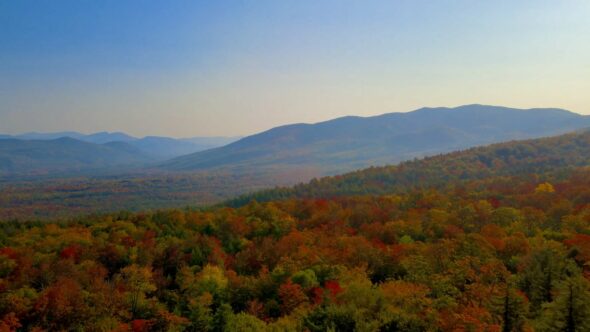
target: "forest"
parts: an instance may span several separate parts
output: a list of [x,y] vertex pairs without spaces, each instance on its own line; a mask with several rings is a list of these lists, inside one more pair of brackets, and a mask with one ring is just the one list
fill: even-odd
[[261,203],[253,201],[238,208],[224,206],[206,209],[173,209],[139,213],[123,212],[42,222],[4,222],[0,224],[0,331],[504,331],[590,331],[590,168],[581,167],[559,174],[497,175],[434,187],[410,188],[402,193],[321,198],[295,198]]
[[389,1],[385,0],[209,1],[79,1],[0,0],[0,332],[590,332],[590,1]]
[[233,174],[226,172],[202,172],[184,173],[145,172],[137,174],[120,174],[100,177],[80,176],[60,178],[20,179],[4,181],[0,178],[0,220],[49,220],[57,218],[67,218],[78,215],[113,212],[121,210],[135,211],[190,206],[203,206],[220,202],[238,195],[268,187],[278,183],[285,185],[296,182],[298,175],[290,177],[280,172],[274,173],[255,172],[240,174]]
[[240,206],[253,200],[266,201],[289,198],[311,198],[338,197],[354,195],[381,195],[404,192],[409,188],[424,187],[443,187],[451,183],[494,176],[502,176],[553,173],[569,174],[572,169],[590,165],[590,130],[580,131],[552,137],[506,142],[412,160],[395,165],[372,167],[344,174],[317,179],[291,187],[280,187],[246,194],[225,202],[231,206]]

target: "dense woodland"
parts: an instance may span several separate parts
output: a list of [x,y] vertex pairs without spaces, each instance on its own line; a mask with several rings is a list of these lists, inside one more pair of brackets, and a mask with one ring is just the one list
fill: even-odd
[[323,198],[370,194],[381,195],[404,192],[409,188],[424,187],[443,187],[455,182],[501,175],[503,176],[537,174],[551,172],[566,175],[574,168],[590,165],[590,131],[586,130],[554,137],[502,143],[409,161],[396,165],[369,168],[346,174],[312,180],[311,182],[290,187],[278,188],[260,191],[233,199],[226,203],[232,206],[240,206],[254,199],[260,202],[289,198]]
[[120,210],[139,211],[190,206],[201,206],[217,203],[238,195],[257,190],[281,183],[285,185],[297,182],[301,174],[267,173],[256,173],[232,174],[225,172],[172,173],[153,172],[136,174],[93,177],[85,176],[52,179],[24,179],[0,181],[0,220],[46,220],[54,218],[65,218],[83,214],[114,212]]
[[[506,143],[313,181],[290,189],[277,189],[235,199],[229,205],[205,209],[192,208],[133,213],[126,212],[42,221],[6,220],[0,224],[0,331],[424,331],[590,331],[590,133],[577,133],[546,139]],[[244,203],[254,198],[273,201]],[[161,189],[173,182],[160,182]]]
[[443,189],[410,189],[406,193],[377,196],[354,196],[329,199],[294,199],[265,203],[252,202],[240,208],[223,207],[207,210],[165,210],[147,213],[122,213],[51,222],[3,222],[0,234],[0,331],[429,331],[590,331],[590,168],[581,168],[559,175],[498,176],[446,185]]
[[[0,332],[590,332],[590,91],[590,0],[564,1],[350,1],[320,0],[162,1],[0,0]],[[456,105],[462,100],[546,106],[526,109],[480,104]],[[430,106],[409,109],[423,102]]]

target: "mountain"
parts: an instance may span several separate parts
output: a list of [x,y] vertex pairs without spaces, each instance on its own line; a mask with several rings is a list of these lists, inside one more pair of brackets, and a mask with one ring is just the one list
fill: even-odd
[[229,145],[176,158],[162,164],[162,168],[172,170],[224,169],[241,170],[309,167],[317,170],[318,175],[333,174],[375,165],[384,165],[429,155],[514,139],[523,139],[555,135],[590,126],[590,116],[584,116],[561,109],[530,109],[526,110],[484,105],[468,105],[454,108],[424,108],[408,113],[392,113],[370,117],[345,117],[314,124],[296,124],[278,127],[242,139]]
[[58,138],[67,137],[90,143],[103,144],[113,142],[124,142],[136,147],[143,153],[155,159],[161,161],[180,156],[221,146],[228,144],[237,140],[240,137],[199,137],[178,139],[174,138],[153,136],[148,136],[141,138],[137,138],[121,132],[100,132],[86,135],[78,132],[70,131],[65,132],[47,133],[41,133],[33,132],[16,135],[0,135],[0,139],[39,140],[53,140]]
[[81,133],[73,131],[66,131],[62,132],[46,133],[32,132],[15,135],[2,135],[2,138],[10,138],[26,140],[51,140],[64,137],[68,137],[76,139],[80,139],[87,136]]
[[52,140],[64,137],[67,137],[91,143],[101,144],[105,143],[118,141],[127,142],[133,141],[139,139],[121,132],[99,132],[91,134],[84,134],[73,131],[64,131],[62,132],[44,133],[32,132],[14,135],[0,135],[0,138],[11,138],[25,140]]
[[220,136],[213,136],[209,137],[200,137],[182,138],[178,140],[188,142],[193,144],[204,150],[224,146],[231,143],[237,141],[243,137],[239,136],[232,136],[228,137]]
[[289,198],[327,198],[360,195],[386,195],[418,188],[443,187],[449,184],[456,185],[465,180],[479,180],[493,177],[534,176],[550,173],[555,174],[570,174],[572,169],[590,167],[590,130],[582,130],[576,132],[553,137],[501,143],[405,162],[397,165],[369,168],[345,174],[315,179],[307,183],[289,187],[271,189],[241,196],[226,203],[232,206],[239,206],[254,200],[261,202]]
[[128,142],[128,143],[153,156],[161,160],[168,159],[201,151],[226,145],[233,142],[239,138],[231,137],[199,137],[184,139],[177,139],[165,137],[151,136],[147,136],[143,138]]
[[111,142],[104,144],[97,144],[85,142],[67,137],[50,140],[30,140],[4,139],[0,140],[0,175],[16,174],[21,175],[37,175],[60,172],[86,171],[113,167],[142,165],[154,159],[135,147],[124,142]]
[[138,139],[127,134],[120,132],[99,132],[92,134],[86,135],[82,135],[79,139],[83,141],[98,144],[102,144],[112,142],[125,142],[132,143]]

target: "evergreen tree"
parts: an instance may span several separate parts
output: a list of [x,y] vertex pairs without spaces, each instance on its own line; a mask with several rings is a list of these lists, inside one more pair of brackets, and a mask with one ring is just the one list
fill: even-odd
[[530,312],[533,317],[537,317],[540,313],[543,303],[549,303],[553,301],[553,292],[556,285],[562,276],[564,267],[563,257],[553,249],[549,248],[545,248],[537,252],[533,253],[528,266],[521,278],[521,288],[526,294],[530,301]]
[[229,304],[224,303],[220,305],[217,309],[213,318],[213,331],[217,332],[221,332],[226,331],[227,324],[233,314],[233,310]]
[[539,330],[544,331],[583,332],[590,331],[590,282],[578,274],[568,278],[559,286],[557,296],[554,302],[546,306],[546,310],[542,318]]
[[528,305],[523,297],[517,293],[512,283],[508,282],[505,286],[501,296],[495,301],[496,311],[502,320],[502,332],[518,332],[523,331],[526,321],[526,317],[528,310]]

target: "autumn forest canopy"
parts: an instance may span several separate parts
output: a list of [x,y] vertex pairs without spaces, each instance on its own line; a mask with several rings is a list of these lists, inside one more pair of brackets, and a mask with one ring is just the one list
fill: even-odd
[[161,1],[0,0],[0,332],[590,332],[590,42],[590,1],[351,0]]
[[424,331],[590,331],[590,133],[580,132],[550,138],[503,143],[315,180],[307,184],[258,192],[213,207],[153,210],[74,216],[50,220],[6,220],[0,224],[0,331]]

